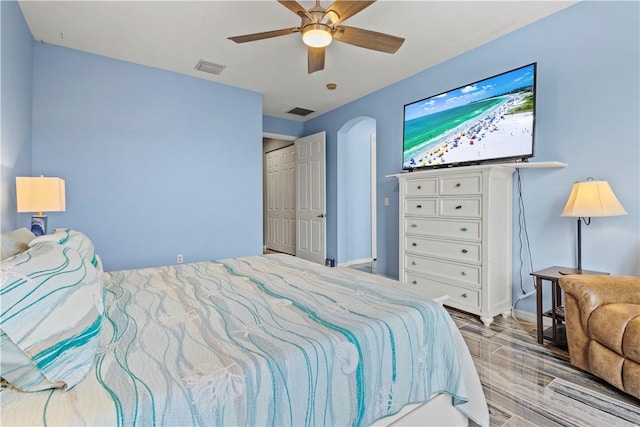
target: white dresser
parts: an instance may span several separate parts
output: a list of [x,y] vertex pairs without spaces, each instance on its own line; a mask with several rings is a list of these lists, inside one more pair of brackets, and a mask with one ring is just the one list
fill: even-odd
[[479,316],[485,326],[489,326],[497,314],[509,317],[512,303],[512,177],[514,167],[495,166],[473,166],[421,171],[392,175],[399,180],[400,239],[399,260],[399,280],[418,293],[431,294],[448,294],[447,305]]

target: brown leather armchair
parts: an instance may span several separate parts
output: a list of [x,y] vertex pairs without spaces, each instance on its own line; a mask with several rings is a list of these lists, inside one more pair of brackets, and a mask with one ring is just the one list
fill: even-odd
[[621,390],[640,399],[640,277],[632,276],[600,275],[569,275],[559,278],[559,284],[565,293],[565,313],[567,336],[571,364],[601,378]]

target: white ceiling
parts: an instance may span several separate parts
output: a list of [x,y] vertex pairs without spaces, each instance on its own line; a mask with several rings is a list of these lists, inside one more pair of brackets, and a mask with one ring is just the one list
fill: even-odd
[[[44,1],[21,0],[19,4],[35,40],[158,68],[255,91],[263,94],[263,112],[267,115],[295,120],[307,120],[460,54],[576,3],[572,1],[516,1],[408,1],[380,0],[343,23],[348,25],[404,37],[406,41],[396,54],[381,53],[334,41],[327,49],[325,70],[307,75],[306,50],[299,33],[242,44],[231,42],[227,37],[300,26],[300,18],[274,0],[248,1]],[[227,66],[221,75],[215,76],[193,69],[200,59]],[[317,112],[303,118],[285,113],[293,107],[303,107]],[[337,90],[326,90],[326,83],[337,83]],[[306,8],[313,6],[314,1],[298,1]],[[323,7],[329,6],[332,1],[320,1]]]

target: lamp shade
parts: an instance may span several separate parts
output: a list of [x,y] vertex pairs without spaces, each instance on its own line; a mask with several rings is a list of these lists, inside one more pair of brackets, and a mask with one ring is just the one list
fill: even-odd
[[41,216],[43,211],[53,212],[66,210],[65,193],[65,181],[57,177],[16,177],[17,212],[38,212]]
[[571,193],[562,213],[561,216],[578,217],[589,217],[612,216],[626,215],[627,213],[616,197],[609,185],[607,181],[600,181],[591,180],[587,181],[574,183]]

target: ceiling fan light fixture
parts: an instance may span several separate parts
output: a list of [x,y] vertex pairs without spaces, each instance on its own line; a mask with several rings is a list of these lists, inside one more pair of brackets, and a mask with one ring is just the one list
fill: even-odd
[[311,47],[320,48],[328,46],[332,40],[332,35],[330,29],[327,25],[321,24],[311,24],[306,26],[302,30],[302,35],[303,41],[307,46]]

